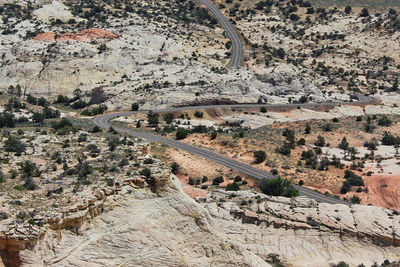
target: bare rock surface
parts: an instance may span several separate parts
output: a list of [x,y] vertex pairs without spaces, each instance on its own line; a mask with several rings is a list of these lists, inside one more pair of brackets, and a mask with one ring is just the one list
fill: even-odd
[[353,266],[363,263],[368,266],[375,262],[382,263],[385,259],[399,260],[400,251],[399,247],[400,241],[400,217],[389,210],[371,206],[355,205],[350,207],[343,205],[317,204],[315,201],[304,198],[290,199],[269,197],[250,192],[238,192],[212,191],[207,198],[199,198],[198,200],[209,212],[213,218],[216,226],[221,228],[231,239],[237,242],[262,258],[266,258],[271,253],[279,254],[284,261],[297,266],[330,266],[329,264],[344,261],[349,263]]
[[172,177],[171,183],[155,194],[146,189],[135,190],[131,187],[125,187],[120,194],[112,196],[104,204],[104,212],[100,215],[82,227],[76,232],[65,229],[60,231],[48,230],[46,237],[39,241],[34,250],[25,250],[20,253],[25,266],[118,266],[127,264],[131,266],[202,266],[206,265],[215,266],[270,266],[254,254],[235,243],[227,239],[225,234],[215,227],[211,216],[193,200],[182,192],[176,177]]

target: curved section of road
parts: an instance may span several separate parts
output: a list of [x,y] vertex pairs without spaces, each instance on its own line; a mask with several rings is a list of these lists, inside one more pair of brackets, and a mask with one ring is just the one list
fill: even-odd
[[212,13],[226,32],[232,43],[232,50],[231,61],[229,65],[230,67],[234,68],[238,68],[241,66],[243,53],[243,47],[241,41],[232,25],[229,21],[223,14],[214,4],[207,0],[198,0],[200,4],[201,4],[207,7]]
[[[145,132],[132,129],[122,128],[113,126],[115,130],[121,133],[125,133],[132,136],[156,142],[200,156],[206,159],[217,163],[255,178],[259,180],[275,178],[275,176],[246,164],[223,156],[219,154],[206,149],[194,146],[186,143]],[[152,111],[157,113],[172,112],[187,110],[217,108],[231,108],[266,107],[312,107],[324,105],[326,106],[351,105],[367,104],[374,101],[373,97],[359,96],[359,101],[355,102],[327,103],[305,104],[291,104],[287,105],[271,104],[245,104],[223,105],[197,106],[184,107],[154,110]],[[100,115],[94,118],[93,122],[98,126],[107,129],[111,127],[109,120],[122,116],[127,116],[140,113],[148,113],[149,109],[142,111],[130,111],[107,114]],[[309,189],[295,185],[301,195],[308,197],[317,201],[333,204],[339,204],[352,205],[349,203],[342,200],[331,198]]]

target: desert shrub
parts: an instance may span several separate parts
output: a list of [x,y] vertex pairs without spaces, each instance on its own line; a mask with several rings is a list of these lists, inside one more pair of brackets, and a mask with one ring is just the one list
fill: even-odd
[[151,170],[148,168],[144,168],[146,169],[142,169],[139,174],[145,176],[147,178],[149,178],[151,175]]
[[167,124],[171,124],[173,120],[174,116],[173,117],[173,113],[166,113],[168,114],[164,114],[163,118],[164,120]]
[[334,264],[333,263],[332,267],[349,267],[349,264],[348,264],[343,261],[338,262],[340,263]]
[[325,138],[320,135],[317,137],[317,139],[314,143],[316,146],[321,147],[325,146]]
[[176,162],[175,162],[171,164],[171,170],[173,174],[177,174],[180,168],[180,165]]
[[123,158],[119,161],[118,166],[122,168],[123,167],[129,165],[129,161],[128,159],[124,157],[125,158]]
[[378,121],[378,125],[381,126],[388,126],[392,125],[392,121],[386,116],[382,116]]
[[151,110],[147,115],[148,124],[150,127],[154,127],[158,125],[159,121],[159,114],[157,113],[153,113]]
[[367,147],[367,149],[372,151],[373,150],[377,150],[377,146],[379,145],[377,141],[374,139],[370,140],[372,141],[367,141],[364,143],[364,147]]
[[360,17],[368,17],[369,16],[369,12],[367,8],[363,8],[360,13]]
[[307,141],[303,138],[301,138],[297,141],[297,145],[302,146],[304,146],[306,142]]
[[151,158],[147,158],[144,160],[144,164],[153,164],[154,162],[155,161]]
[[215,140],[217,137],[217,132],[215,131],[214,130],[211,134],[211,140]]
[[188,134],[188,131],[186,129],[182,128],[178,128],[177,132],[176,133],[176,138],[177,140],[181,140],[186,138]]
[[242,181],[242,177],[238,175],[238,177],[237,175],[234,179],[234,182],[241,182]]
[[255,163],[259,164],[260,163],[266,160],[266,155],[265,151],[261,150],[258,150],[253,152],[255,159]]
[[400,137],[396,137],[392,134],[386,131],[385,131],[383,136],[381,140],[383,145],[399,145],[400,143]]
[[293,186],[290,180],[284,179],[282,179],[279,175],[278,177],[271,179],[263,179],[260,184],[260,188],[263,193],[269,195],[276,196],[295,197],[299,195],[299,193],[297,189]]
[[114,151],[117,147],[119,143],[119,138],[115,136],[113,136],[109,138],[108,143],[108,144],[110,151]]
[[203,118],[203,114],[204,116],[203,112],[197,111],[195,111],[194,116],[197,118]]
[[342,141],[341,142],[338,147],[341,149],[345,150],[349,147],[349,143],[347,141],[346,137],[343,137]]
[[236,191],[240,190],[240,189],[239,185],[235,182],[231,183],[226,186],[226,191]]
[[363,177],[361,177],[357,175],[353,172],[349,170],[346,170],[345,173],[344,178],[351,184],[349,185],[356,186],[364,186],[364,182],[362,178]]
[[31,177],[28,177],[24,179],[25,183],[24,181],[23,188],[24,188],[28,190],[35,190],[37,187],[36,183],[34,181]]
[[307,123],[305,129],[305,134],[310,134],[311,130],[311,127],[309,123]]
[[324,131],[326,131],[327,132],[332,131],[332,124],[328,123],[326,124],[322,127]]
[[221,176],[214,178],[212,182],[213,185],[218,185],[223,182],[224,182],[224,178]]
[[4,143],[4,147],[6,152],[15,152],[19,154],[26,151],[26,145],[16,137],[12,135],[9,135],[7,140]]
[[131,106],[131,110],[134,111],[138,111],[139,109],[139,104],[137,103],[133,103]]
[[282,145],[284,146],[278,147],[275,149],[276,152],[286,156],[291,154],[291,150],[290,146],[289,146],[286,144]]
[[351,199],[350,197],[350,201],[354,204],[360,204],[361,200],[358,196],[354,195]]

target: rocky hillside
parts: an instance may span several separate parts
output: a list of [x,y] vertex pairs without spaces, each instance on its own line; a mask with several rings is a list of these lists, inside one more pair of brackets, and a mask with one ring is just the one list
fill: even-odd
[[[91,1],[87,3],[70,1],[28,1],[15,3],[7,2],[0,5],[0,28],[2,28],[0,54],[3,60],[0,69],[0,89],[5,90],[10,86],[20,85],[24,95],[30,94],[55,98],[59,94],[71,96],[75,89],[80,89],[89,100],[93,90],[98,94],[102,94],[109,109],[119,109],[128,108],[132,102],[140,102],[143,107],[180,105],[196,102],[211,102],[217,99],[229,102],[271,102],[280,101],[280,96],[292,96],[294,100],[305,94],[314,96],[315,101],[323,101],[335,97],[323,94],[312,82],[294,77],[292,68],[278,68],[266,77],[246,68],[237,71],[225,69],[230,59],[229,42],[222,30],[204,9],[191,2],[184,5],[165,1],[158,2],[148,1],[144,3],[132,1],[124,5],[115,2]],[[189,14],[183,10],[192,10]]]
[[362,263],[368,264],[399,260],[400,228],[399,215],[385,209],[358,205],[352,206],[320,204],[305,198],[290,199],[269,197],[250,191],[229,192],[214,190],[205,198],[200,198],[195,201],[182,192],[180,182],[156,161],[157,169],[151,180],[138,176],[125,179],[120,186],[101,189],[85,204],[74,204],[61,215],[48,220],[40,229],[27,225],[2,223],[1,247],[3,264],[10,266],[80,266],[84,265],[97,266],[117,266],[127,264],[153,266],[161,264],[171,266],[204,266],[204,264],[226,266],[269,266],[280,261],[288,266],[325,266],[343,260],[354,265]]

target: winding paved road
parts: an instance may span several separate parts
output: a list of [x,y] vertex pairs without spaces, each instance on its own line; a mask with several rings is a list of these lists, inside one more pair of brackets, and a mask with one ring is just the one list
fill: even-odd
[[[146,132],[133,129],[122,128],[112,126],[115,130],[121,133],[125,133],[132,136],[156,142],[200,156],[204,158],[240,172],[260,180],[265,179],[275,178],[275,176],[251,166],[243,163],[223,156],[209,150],[178,141]],[[261,107],[295,107],[299,106],[304,108],[324,105],[325,106],[351,105],[355,105],[371,103],[374,99],[371,97],[363,96],[359,96],[359,101],[355,102],[328,103],[302,104],[289,104],[285,105],[279,104],[244,104],[222,105],[194,106],[152,110],[157,113],[174,112],[188,110],[218,108],[238,108]],[[149,113],[148,109],[141,111],[130,111],[106,114],[100,115],[94,118],[93,122],[100,127],[107,129],[110,127],[109,120],[122,116],[127,116],[139,113]],[[301,195],[322,202],[333,204],[343,204],[350,205],[350,203],[337,199],[331,198],[309,189],[295,185]]]
[[[158,142],[202,157],[208,160],[212,161],[260,180],[275,178],[275,176],[251,166],[243,163],[223,156],[219,154],[203,148],[198,147],[175,140],[152,134],[147,132],[124,128],[114,127],[116,131],[140,138],[146,139],[150,141]],[[154,110],[152,111],[158,113],[174,112],[188,110],[210,109],[217,108],[232,108],[269,107],[299,107],[308,108],[318,106],[336,106],[344,104],[349,105],[355,105],[369,103],[375,100],[371,97],[365,96],[358,96],[359,102],[325,103],[303,104],[244,104],[222,105],[193,106],[187,107],[182,107]],[[243,50],[241,41],[232,25],[224,15],[212,3],[207,0],[197,0],[202,4],[208,8],[213,14],[227,33],[232,43],[232,55],[230,65],[233,68],[239,68],[242,62]],[[93,122],[100,127],[107,129],[110,127],[109,120],[122,116],[127,116],[138,113],[149,113],[148,109],[141,111],[130,111],[100,115],[94,118]],[[324,202],[334,204],[341,204],[350,205],[350,203],[337,199],[331,198],[306,188],[295,185],[301,195],[314,199],[320,202]]]
[[232,43],[231,61],[229,65],[232,68],[238,68],[242,65],[243,47],[241,41],[234,28],[227,18],[223,15],[223,14],[214,4],[207,0],[198,0],[201,4],[207,7],[212,13],[226,32]]

